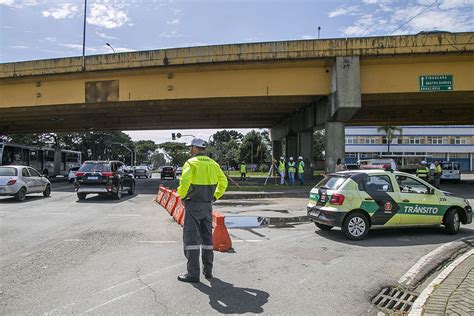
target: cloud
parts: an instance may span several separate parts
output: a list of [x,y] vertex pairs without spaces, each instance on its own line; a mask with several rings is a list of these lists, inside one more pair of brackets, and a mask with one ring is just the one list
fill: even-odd
[[20,45],[12,45],[14,46],[10,46],[10,48],[17,49],[26,49],[30,48],[28,46]]
[[[86,46],[86,54],[105,54],[112,53],[112,49],[109,47],[105,45],[101,46]],[[78,51],[82,51],[82,45],[73,43],[60,43],[59,46],[67,48],[73,50]],[[136,50],[126,47],[114,47],[114,49],[116,53],[123,52],[129,52],[134,51]]]
[[328,16],[331,18],[341,16],[351,15],[355,15],[356,14],[358,10],[358,6],[350,6],[348,7],[340,7],[329,13]]
[[26,6],[36,6],[39,4],[38,0],[0,0],[0,5],[3,5],[15,8],[22,8]]
[[179,18],[176,18],[172,20],[165,22],[169,25],[176,25],[180,24],[180,22]]
[[45,10],[42,11],[42,15],[45,17],[51,17],[55,19],[62,19],[71,18],[75,16],[79,11],[79,7],[78,6],[71,3],[63,3],[58,7],[52,8]]
[[349,10],[349,8],[339,8],[331,12],[329,16],[351,15],[357,18],[352,23],[341,28],[341,31],[344,36],[364,36],[402,34],[414,34],[424,31],[440,30],[453,32],[472,31],[472,7],[474,0],[438,0],[438,2],[431,0],[410,0],[402,2],[398,1],[380,0],[364,0],[362,5],[356,10]]
[[13,6],[15,4],[15,0],[0,0],[0,5],[11,6]]
[[163,32],[158,36],[161,38],[177,38],[181,37],[181,34],[178,33],[178,31],[174,30],[170,32]]
[[90,13],[87,20],[89,24],[109,29],[117,28],[122,26],[130,21],[128,14],[124,9],[125,5],[117,2],[112,3],[109,1],[104,1],[92,4],[91,7]]
[[104,33],[98,32],[95,33],[95,34],[100,37],[106,39],[118,39],[118,37],[110,36]]

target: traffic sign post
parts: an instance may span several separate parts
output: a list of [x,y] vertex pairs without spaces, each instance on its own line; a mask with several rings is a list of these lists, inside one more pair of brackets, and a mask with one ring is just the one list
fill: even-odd
[[419,76],[419,91],[453,91],[453,75],[429,75],[427,76]]

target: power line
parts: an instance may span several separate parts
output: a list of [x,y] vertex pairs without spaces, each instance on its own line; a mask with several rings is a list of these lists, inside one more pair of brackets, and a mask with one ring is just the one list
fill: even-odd
[[422,14],[427,10],[432,7],[436,4],[438,4],[438,0],[435,0],[434,2],[429,5],[424,7],[424,9],[414,16],[405,22],[400,25],[390,33],[390,35],[401,28],[414,19]]

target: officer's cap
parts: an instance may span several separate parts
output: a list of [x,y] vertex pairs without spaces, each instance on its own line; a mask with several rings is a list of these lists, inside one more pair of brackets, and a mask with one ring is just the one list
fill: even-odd
[[191,143],[191,147],[192,146],[200,148],[206,148],[208,144],[205,140],[198,138],[194,138]]

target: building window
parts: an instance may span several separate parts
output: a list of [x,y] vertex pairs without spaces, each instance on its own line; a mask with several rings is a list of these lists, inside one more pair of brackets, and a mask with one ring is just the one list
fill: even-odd
[[428,144],[441,144],[445,143],[444,138],[441,136],[428,136],[428,138],[427,136]]
[[444,159],[446,158],[446,154],[444,153],[427,153],[427,156],[431,156],[431,158],[436,159]]
[[357,158],[357,153],[346,153],[345,156],[347,158]]
[[450,153],[449,155],[450,159],[452,158],[456,159],[454,158],[465,158],[463,159],[469,158],[469,154],[467,153]]
[[366,144],[376,144],[376,140],[375,137],[365,137],[367,138],[363,138],[363,143]]
[[357,143],[357,138],[355,137],[347,137],[345,138],[346,144],[357,144],[358,142]]
[[421,142],[420,138],[418,137],[409,137],[409,144],[420,144]]
[[454,139],[451,139],[451,143],[454,144],[468,144],[468,139],[464,137],[454,137]]

